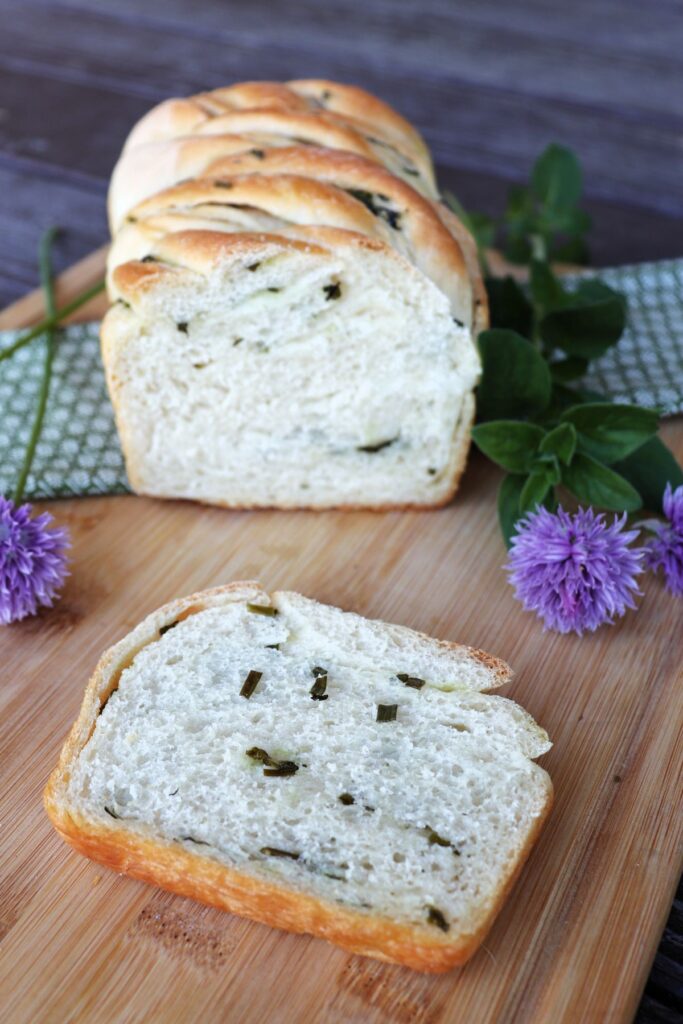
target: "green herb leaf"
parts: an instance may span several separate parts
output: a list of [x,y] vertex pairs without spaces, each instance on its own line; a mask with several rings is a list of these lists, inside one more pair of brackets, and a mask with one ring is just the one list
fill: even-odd
[[548,146],[536,161],[533,168],[531,181],[533,190],[538,199],[550,210],[556,212],[570,211],[579,201],[582,189],[582,174],[580,165],[574,153],[566,147],[553,143]]
[[376,453],[392,445],[398,440],[398,436],[392,438],[383,440],[375,443],[361,446],[357,446],[356,450],[359,451],[372,454]]
[[538,506],[543,504],[555,480],[555,474],[551,467],[543,465],[534,469],[527,478],[520,495],[519,503],[520,513],[523,514],[529,511],[535,511]]
[[472,432],[472,437],[479,448],[486,456],[511,473],[525,473],[531,470],[536,452],[545,435],[544,429],[534,424],[512,420],[495,420],[476,426]]
[[627,480],[640,494],[644,507],[653,511],[662,513],[662,499],[667,482],[671,484],[672,488],[683,485],[683,470],[667,447],[659,437],[653,437],[623,460],[611,467]]
[[312,699],[316,701],[323,701],[327,700],[329,695],[326,694],[326,690],[328,678],[326,674],[317,674],[314,683],[309,692]]
[[398,705],[385,705],[379,704],[377,707],[376,722],[388,722],[395,721],[397,716],[397,709]]
[[427,826],[425,830],[427,835],[428,841],[430,845],[437,845],[443,847],[452,847],[453,844],[447,839],[438,834],[436,831],[429,826]]
[[624,297],[600,281],[592,280],[581,283],[565,301],[563,308],[557,308],[544,315],[539,322],[539,333],[548,346],[560,348],[569,355],[592,359],[601,355],[619,340],[626,325],[626,303]]
[[528,263],[532,257],[533,253],[532,246],[527,236],[531,231],[531,227],[532,221],[527,224],[521,224],[515,227],[511,226],[505,246],[504,251],[504,255],[507,261],[518,265],[522,265]]
[[178,625],[180,620],[175,620],[159,628],[159,634],[161,637]]
[[548,365],[532,343],[512,330],[492,329],[481,333],[478,340],[483,366],[482,378],[477,394],[477,402],[480,421],[531,416],[543,410],[549,404],[551,393],[551,380]]
[[247,756],[264,764],[263,774],[267,776],[285,776],[295,774],[298,770],[299,766],[294,762],[286,760],[280,760],[273,758],[263,748],[253,747],[246,751]]
[[[589,262],[590,252],[588,246],[582,237],[573,237],[561,242],[556,240],[551,247],[551,256],[554,261],[580,265],[584,265]],[[575,229],[583,234],[590,226],[590,217],[583,211],[576,211],[582,215],[580,222],[581,226]]]
[[535,229],[535,205],[530,189],[519,185],[514,185],[509,189],[507,203],[504,217],[507,230],[506,242],[504,252],[506,258],[512,263],[526,263],[531,259],[532,249],[530,238]]
[[430,924],[434,925],[446,933],[450,930],[450,926],[442,912],[434,907],[430,906],[428,909],[427,919]]
[[261,672],[254,670],[250,670],[244,682],[240,691],[240,696],[244,697],[248,699],[252,696],[262,676]]
[[541,314],[554,310],[563,308],[566,304],[570,294],[566,290],[547,262],[534,259],[531,264],[530,277],[530,289],[535,304]]
[[521,516],[520,507],[520,497],[526,482],[525,477],[520,475],[510,475],[504,477],[498,490],[498,516],[501,529],[506,546],[510,547],[512,537],[515,531],[515,525]]
[[295,763],[290,761],[282,761],[277,767],[271,768],[264,768],[263,772],[264,776],[275,777],[282,777],[294,775],[298,770],[299,766]]
[[397,673],[397,678],[408,687],[420,690],[425,684],[425,680],[420,678],[411,676],[405,673]]
[[579,435],[579,446],[584,452],[605,463],[609,464],[624,458],[640,447],[657,432],[659,416],[655,411],[632,405],[598,402],[575,405],[562,412],[561,419],[566,423],[572,423]]
[[576,430],[571,422],[561,424],[545,435],[539,446],[539,451],[543,453],[550,453],[556,455],[559,460],[567,465],[570,463],[576,449],[577,437]]
[[487,278],[485,283],[489,302],[490,323],[492,328],[507,328],[525,336],[531,334],[533,323],[533,308],[524,290],[514,278],[509,275],[503,278]]
[[248,602],[246,607],[249,612],[269,617],[273,617],[279,614],[278,610],[274,607],[266,605],[253,603]]
[[588,369],[589,362],[586,358],[580,357],[573,356],[550,363],[550,369],[553,380],[561,383],[577,379],[583,377]]
[[582,502],[615,511],[634,511],[641,507],[642,502],[638,493],[625,478],[592,457],[577,451],[570,465],[562,469],[562,484]]
[[298,853],[268,846],[260,847],[260,853],[266,856],[281,858],[286,858],[294,860],[299,860],[300,854]]
[[276,766],[280,763],[271,757],[263,748],[253,747],[246,751],[247,756],[255,760],[260,761],[269,766]]

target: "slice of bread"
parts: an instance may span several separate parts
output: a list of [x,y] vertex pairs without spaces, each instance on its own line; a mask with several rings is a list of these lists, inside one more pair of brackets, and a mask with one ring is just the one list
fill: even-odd
[[86,690],[82,708],[45,791],[45,806],[55,827],[77,850],[117,870],[273,926],[323,937],[351,951],[427,971],[443,971],[466,960],[481,943],[539,831],[553,799],[549,776],[531,760],[549,749],[548,735],[513,701],[480,693],[509,680],[509,666],[481,651],[432,639],[404,627],[369,620],[288,592],[265,593],[256,583],[236,583],[168,603],[103,655]]
[[464,466],[474,410],[473,391],[480,367],[471,332],[455,323],[447,297],[419,271],[383,242],[337,228],[297,228],[297,237],[193,231],[164,235],[146,262],[128,262],[113,273],[115,302],[102,324],[103,359],[131,485],[140,494],[186,498],[235,507],[384,507],[441,504],[451,499]]

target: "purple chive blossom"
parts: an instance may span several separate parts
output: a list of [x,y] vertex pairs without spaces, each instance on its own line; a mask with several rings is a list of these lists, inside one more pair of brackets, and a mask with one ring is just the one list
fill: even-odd
[[66,552],[70,544],[68,532],[62,528],[50,528],[53,517],[46,512],[31,519],[32,506],[26,503],[17,508],[13,502],[0,496],[0,623],[7,624],[37,613],[39,605],[50,606],[68,574]]
[[542,507],[518,521],[507,565],[509,579],[525,609],[534,611],[544,620],[544,628],[557,630],[562,633],[592,631],[604,623],[612,623],[614,617],[623,615],[627,608],[634,608],[633,593],[638,593],[635,576],[642,571],[643,549],[628,546],[638,535],[638,530],[624,531],[625,514],[608,525],[603,514],[595,514],[591,508],[571,514],[561,508],[554,514]]
[[663,569],[666,586],[674,596],[683,596],[683,485],[678,486],[674,491],[668,482],[663,498],[663,510],[668,522],[666,523],[654,522],[646,524],[656,535],[647,544],[646,566],[654,570]]

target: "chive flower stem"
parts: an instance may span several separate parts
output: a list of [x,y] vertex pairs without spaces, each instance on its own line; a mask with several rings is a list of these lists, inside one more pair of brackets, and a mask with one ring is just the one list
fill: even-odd
[[[31,468],[42,429],[49,394],[55,349],[54,326],[49,326],[45,332],[45,353],[43,374],[38,399],[38,403],[23,463],[13,496],[15,507],[20,505]],[[47,315],[48,319],[54,319],[56,314],[51,255],[52,243],[61,229],[52,226],[46,231],[41,240],[39,254],[40,275]]]
[[[61,322],[104,290],[105,282],[100,281],[60,308],[55,310],[53,305],[52,311],[26,333],[0,352],[0,362],[9,358],[36,338],[57,327]],[[49,229],[55,234],[57,229]]]

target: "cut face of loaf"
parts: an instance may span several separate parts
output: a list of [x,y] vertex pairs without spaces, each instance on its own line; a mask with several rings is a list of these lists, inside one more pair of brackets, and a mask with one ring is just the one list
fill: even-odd
[[375,507],[440,504],[450,499],[464,465],[474,407],[472,394],[480,367],[470,332],[455,324],[446,297],[422,274],[382,243],[348,231],[301,227],[297,240],[280,237],[193,231],[164,236],[150,261],[124,264],[113,273],[119,300],[106,315],[102,329],[103,358],[131,484],[138,493],[184,498],[237,507]]
[[[431,278],[449,298],[453,315],[465,326],[471,326],[473,304],[471,283],[461,248],[433,211],[431,205],[379,167],[379,180],[374,191],[361,175],[368,162],[361,161],[360,174],[351,156],[355,174],[341,175],[340,185],[299,174],[250,174],[194,179],[157,193],[136,206],[114,240],[108,258],[109,280],[115,266],[132,259],[141,259],[149,253],[158,239],[169,232],[199,228],[230,231],[277,231],[290,226],[322,225],[360,232],[386,242]],[[309,162],[301,161],[301,170],[305,171]]]
[[552,789],[548,775],[531,760],[549,749],[548,736],[513,702],[478,692],[506,682],[510,669],[497,659],[458,645],[441,643],[405,628],[370,621],[285,591],[268,595],[255,584],[234,584],[175,602],[158,611],[104,655],[88,687],[82,709],[45,793],[47,811],[60,833],[81,852],[129,874],[278,927],[322,936],[352,951],[428,971],[442,971],[463,962],[482,941],[551,807]]

